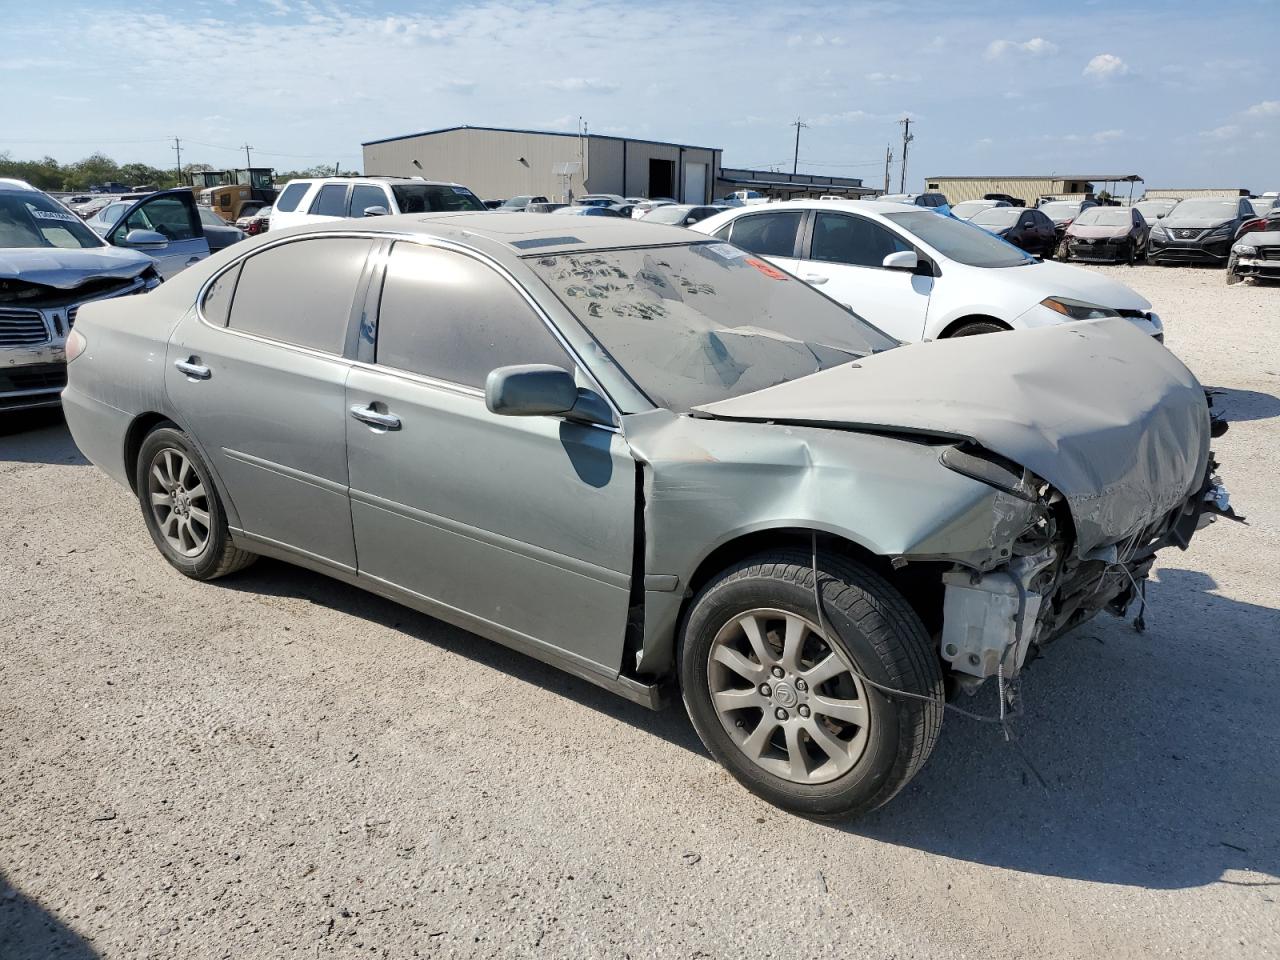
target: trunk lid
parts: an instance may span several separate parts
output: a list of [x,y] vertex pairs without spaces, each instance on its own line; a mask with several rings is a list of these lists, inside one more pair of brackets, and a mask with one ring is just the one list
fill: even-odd
[[712,417],[968,439],[1027,468],[1053,485],[1069,501],[1080,553],[1124,539],[1173,509],[1202,484],[1208,460],[1209,414],[1202,386],[1175,356],[1122,318],[990,335],[911,344],[763,390],[695,408]]

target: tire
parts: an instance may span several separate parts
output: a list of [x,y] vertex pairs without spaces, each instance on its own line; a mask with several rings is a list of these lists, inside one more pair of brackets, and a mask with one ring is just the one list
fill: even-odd
[[992,321],[975,321],[963,325],[950,334],[951,338],[993,333],[1003,332],[1008,329],[1000,324]]
[[[824,619],[816,617],[811,556],[804,550],[780,550],[748,558],[711,580],[694,599],[682,627],[678,657],[683,699],[696,731],[712,755],[746,788],[772,804],[808,817],[825,818],[862,815],[890,801],[924,765],[939,735],[943,714],[944,687],[939,659],[920,619],[899,592],[883,578],[847,558],[827,555],[819,564]],[[800,652],[788,662],[786,641],[796,621],[802,624]],[[860,678],[931,699],[927,701],[887,695]],[[743,626],[748,619],[759,625],[757,646]],[[836,631],[827,637],[814,625],[820,622]],[[833,748],[825,750],[811,730]],[[839,707],[840,717],[825,712]],[[818,678],[806,686],[804,676]]]
[[143,441],[137,460],[137,494],[148,531],[157,548],[169,563],[185,576],[202,581],[216,579],[244,568],[256,560],[256,555],[236,548],[233,544],[227,527],[225,511],[212,481],[210,469],[186,434],[171,424],[156,427]]

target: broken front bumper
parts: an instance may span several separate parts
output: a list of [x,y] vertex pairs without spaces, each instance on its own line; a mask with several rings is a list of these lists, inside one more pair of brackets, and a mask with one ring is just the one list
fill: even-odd
[[1042,647],[1106,609],[1118,616],[1125,616],[1134,602],[1145,595],[1145,584],[1158,550],[1174,544],[1185,550],[1195,532],[1220,515],[1239,520],[1231,509],[1229,496],[1211,457],[1202,487],[1159,521],[1125,541],[1098,547],[1083,556],[1073,556],[1064,537],[1055,535],[1053,524],[1022,536],[1013,546],[1014,559],[985,573],[958,566],[942,575],[945,589],[940,651],[962,688],[971,692],[988,677],[1000,675],[1011,680]]

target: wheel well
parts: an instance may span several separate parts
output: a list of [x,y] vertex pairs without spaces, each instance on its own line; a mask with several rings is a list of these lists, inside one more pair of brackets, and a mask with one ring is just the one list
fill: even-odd
[[124,447],[124,466],[130,489],[137,493],[137,460],[142,444],[149,433],[159,425],[172,422],[170,418],[158,413],[150,412],[137,416],[127,430]]
[[1012,330],[1011,326],[1005,322],[994,317],[986,315],[968,315],[952,321],[939,335],[937,339],[950,338],[957,330],[971,323],[992,323],[1006,330]]
[[[941,574],[950,564],[934,562],[921,562],[895,568],[888,558],[878,555],[849,539],[819,531],[817,537],[818,554],[837,553],[856,561],[886,579],[902,593],[920,617],[929,633],[934,634],[941,629],[943,593]],[[779,528],[760,531],[742,536],[718,547],[701,562],[688,583],[680,619],[681,623],[693,599],[708,581],[734,564],[759,553],[780,548],[802,549],[807,555],[812,547],[812,530],[805,528]]]

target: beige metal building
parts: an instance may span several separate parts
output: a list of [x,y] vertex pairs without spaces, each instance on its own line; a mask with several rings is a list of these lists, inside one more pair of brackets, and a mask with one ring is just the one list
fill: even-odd
[[1250,192],[1244,188],[1147,188],[1142,199],[1158,199],[1219,198],[1234,198],[1250,196]]
[[1128,192],[1128,188],[1123,186],[1142,182],[1142,178],[1136,174],[1120,175],[1052,175],[1036,176],[927,177],[925,182],[927,191],[944,193],[951,204],[968,200],[981,199],[992,193],[1006,194],[1024,201],[1027,206],[1034,206],[1043,198],[1068,199],[1091,199],[1102,189],[1117,197]]
[[716,148],[599,135],[463,126],[370,141],[362,144],[365,175],[417,176],[465,184],[483,199],[502,199],[522,195],[540,195],[564,200],[567,192],[577,197],[585,193],[610,193],[626,196],[667,196],[686,203],[710,203],[720,167],[720,150]]

